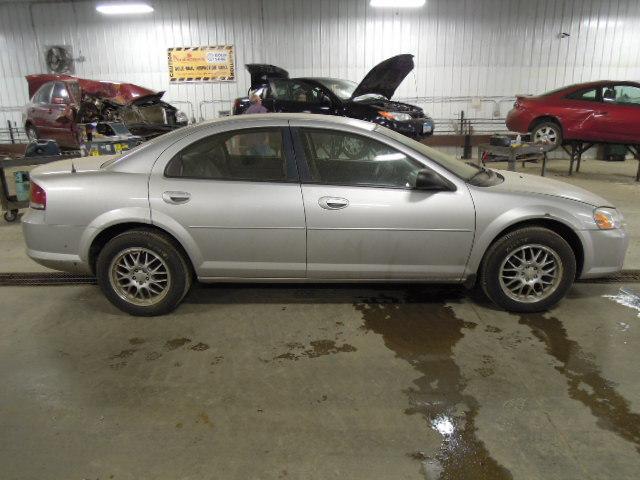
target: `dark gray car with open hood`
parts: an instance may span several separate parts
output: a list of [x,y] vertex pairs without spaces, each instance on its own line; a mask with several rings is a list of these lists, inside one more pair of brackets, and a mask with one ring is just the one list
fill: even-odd
[[[251,76],[251,85],[248,94],[257,94],[261,97],[264,107],[270,112],[313,113],[349,117],[373,122],[384,126],[410,137],[421,138],[432,134],[434,130],[434,121],[417,106],[391,100],[398,87],[414,67],[413,55],[403,54],[385,60],[372,69],[359,84],[348,80],[320,77],[291,78],[286,70],[276,66],[264,64],[247,64],[246,67]],[[235,99],[233,114],[243,114],[250,105],[249,97]]]

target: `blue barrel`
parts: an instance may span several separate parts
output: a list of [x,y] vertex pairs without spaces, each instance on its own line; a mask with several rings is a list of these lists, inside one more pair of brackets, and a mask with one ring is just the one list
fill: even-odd
[[14,173],[15,182],[16,188],[16,193],[17,201],[29,201],[29,192],[30,188],[29,177],[29,173],[24,171],[19,171]]

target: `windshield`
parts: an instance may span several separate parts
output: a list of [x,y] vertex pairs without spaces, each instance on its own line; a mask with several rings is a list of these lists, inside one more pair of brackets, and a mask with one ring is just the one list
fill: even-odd
[[326,78],[317,78],[316,81],[331,91],[339,98],[342,100],[347,100],[351,98],[358,84],[354,82],[346,80]]
[[479,172],[480,167],[466,163],[423,144],[417,141],[396,132],[385,127],[377,126],[375,130],[391,138],[416,151],[428,158],[463,180],[468,181]]

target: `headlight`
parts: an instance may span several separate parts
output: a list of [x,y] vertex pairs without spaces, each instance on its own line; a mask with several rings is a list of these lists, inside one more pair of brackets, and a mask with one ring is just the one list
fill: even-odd
[[390,120],[399,121],[408,121],[412,119],[411,115],[410,115],[406,113],[392,112],[382,111],[378,111],[378,114],[382,117]]
[[621,227],[623,218],[621,214],[617,210],[613,208],[598,208],[594,210],[593,217],[595,222],[599,229],[606,230],[616,229]]
[[179,110],[177,110],[175,116],[177,124],[178,123],[188,123],[188,118],[186,114],[183,111]]

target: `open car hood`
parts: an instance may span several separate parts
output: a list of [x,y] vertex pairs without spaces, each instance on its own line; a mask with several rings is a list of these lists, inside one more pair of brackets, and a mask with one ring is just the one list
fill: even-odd
[[276,78],[289,79],[289,73],[285,70],[277,66],[265,64],[246,64],[245,67],[251,75],[251,89],[253,90],[266,83],[271,79]]
[[381,95],[389,99],[392,97],[399,86],[406,77],[414,68],[413,55],[409,54],[402,54],[390,58],[373,67],[360,83],[353,93],[351,99],[368,94],[376,94]]
[[53,81],[76,82],[84,93],[106,99],[119,104],[124,105],[132,103],[137,103],[142,99],[149,96],[157,96],[158,101],[165,92],[157,92],[138,85],[127,83],[84,79],[68,75],[58,74],[38,74],[36,75],[29,75],[25,77],[28,83],[30,97],[45,83]]

